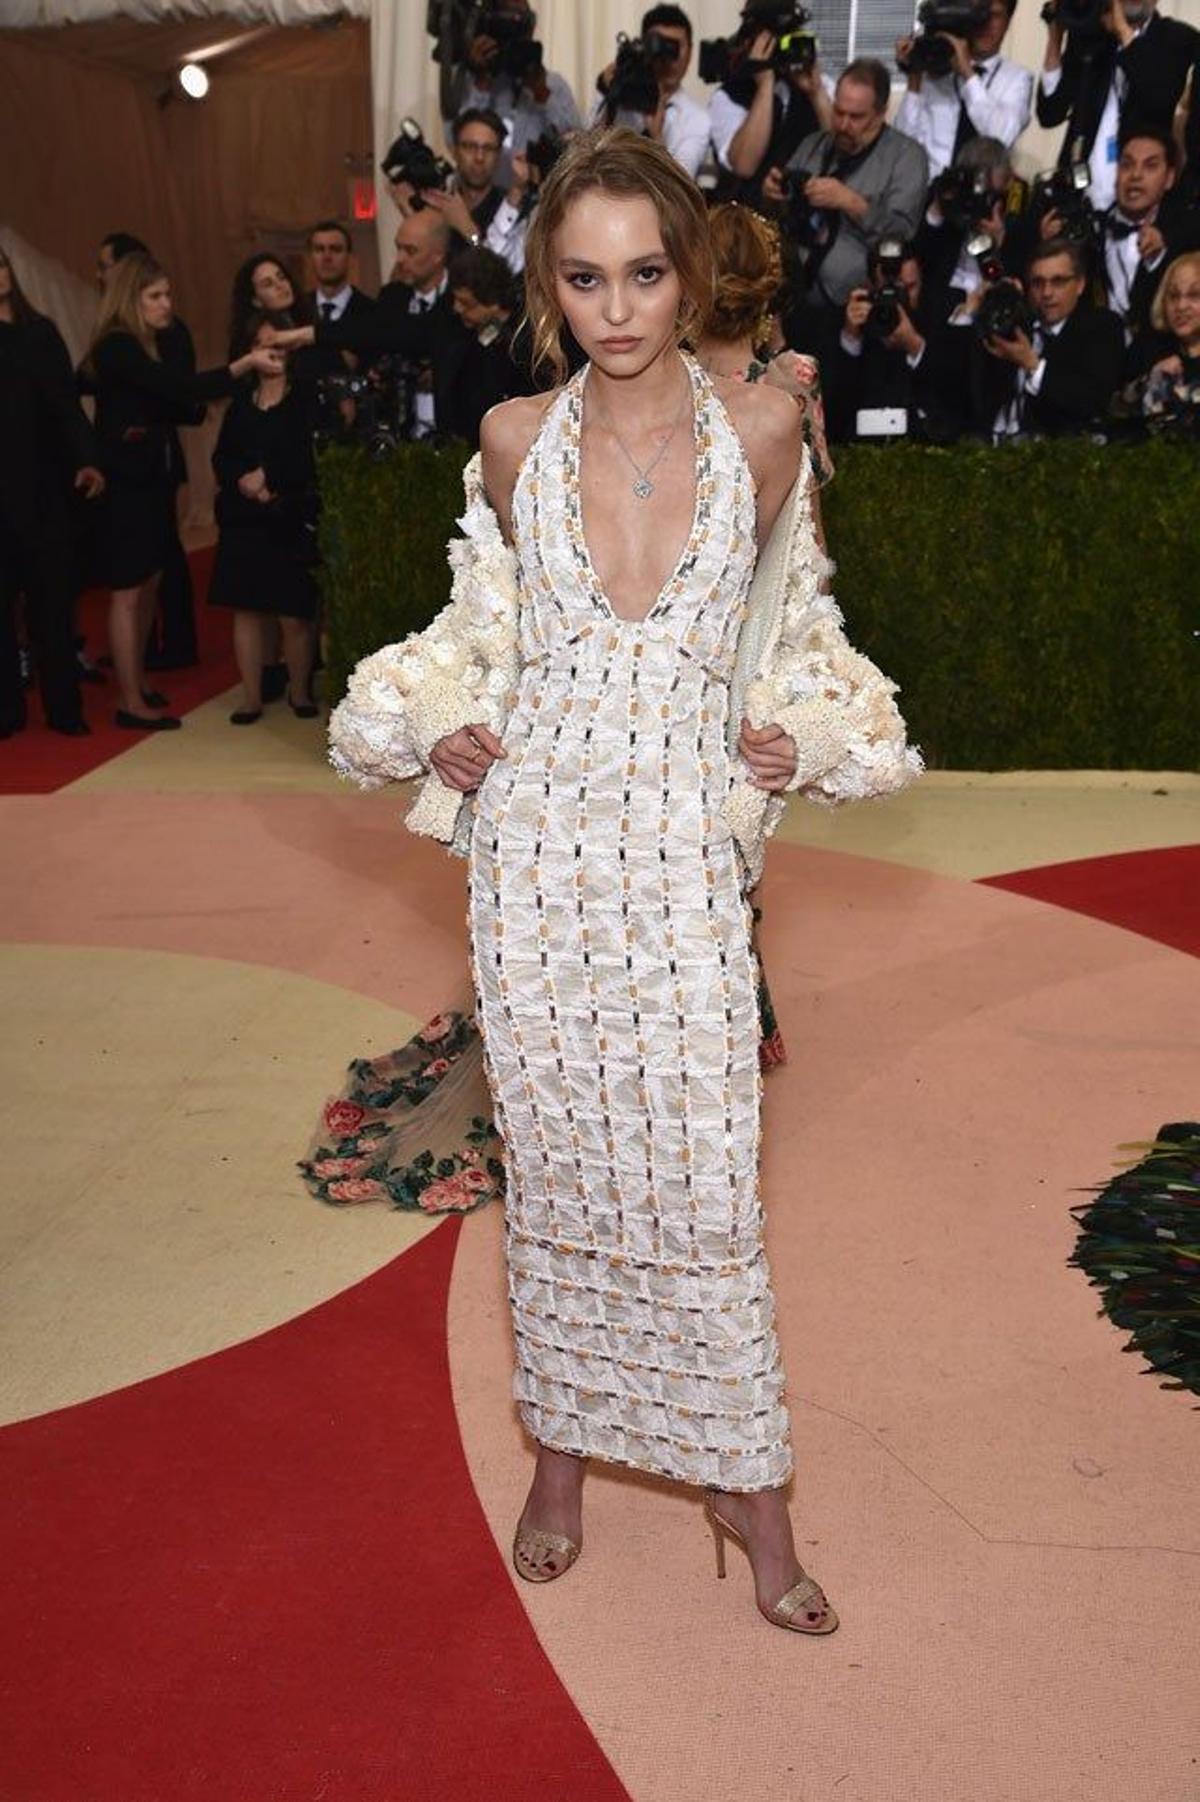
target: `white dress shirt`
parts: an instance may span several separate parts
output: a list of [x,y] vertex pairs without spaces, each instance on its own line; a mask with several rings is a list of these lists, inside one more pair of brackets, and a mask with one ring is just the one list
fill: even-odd
[[327,295],[318,291],[316,297],[318,315],[323,323],[335,323],[340,321],[352,297],[353,289],[349,283],[345,283],[334,295]]
[[[1138,227],[1144,223],[1155,223],[1158,211],[1156,207],[1144,220],[1136,222],[1135,228],[1122,237],[1116,237],[1105,228],[1104,253],[1107,293],[1107,306],[1125,322],[1129,311],[1131,291],[1140,263]],[[1146,267],[1153,272],[1165,262],[1166,247],[1153,258],[1146,260]],[[1115,205],[1108,217],[1127,225],[1135,224]]]
[[[729,170],[729,148],[733,138],[748,115],[749,108],[738,104],[720,87],[715,91],[709,104],[709,127],[717,161],[723,169]],[[793,90],[785,79],[776,76],[773,97],[785,107]],[[822,74],[822,85],[832,100],[835,85],[829,74]]]
[[894,120],[895,128],[916,140],[927,152],[931,180],[952,164],[961,108],[980,136],[992,137],[1011,147],[1030,121],[1033,96],[1033,73],[998,54],[980,61],[975,72],[965,81],[955,73],[939,78],[924,77],[920,91],[906,90]]
[[[664,109],[662,143],[674,159],[694,178],[708,154],[711,131],[709,110],[680,88],[668,98]],[[618,109],[612,123],[644,133],[646,115],[630,109]],[[593,107],[590,124],[600,124],[604,118],[605,98],[600,94]]]
[[[1092,206],[1099,211],[1106,211],[1115,202],[1120,110],[1128,90],[1128,78],[1119,60],[1115,65],[1106,100],[1089,157],[1089,184],[1087,193]],[[1042,93],[1050,98],[1061,84],[1062,66],[1056,69],[1042,72],[1039,78]],[[1141,36],[1149,22],[1149,17],[1133,31],[1134,40]]]
[[[413,438],[423,438],[432,434],[436,428],[435,399],[432,389],[418,388],[414,396]],[[440,281],[434,288],[423,291],[414,290],[410,298],[408,309],[410,315],[418,315],[431,309],[446,291],[448,284],[448,273],[444,273]]]
[[1058,336],[1066,322],[1065,318],[1048,327],[1035,321],[1031,340],[1038,355],[1038,362],[1031,372],[1019,366],[1013,396],[998,410],[993,426],[993,440],[1017,435],[1023,430],[1024,401],[1027,396],[1039,394],[1045,378],[1046,360],[1043,352],[1046,339]]

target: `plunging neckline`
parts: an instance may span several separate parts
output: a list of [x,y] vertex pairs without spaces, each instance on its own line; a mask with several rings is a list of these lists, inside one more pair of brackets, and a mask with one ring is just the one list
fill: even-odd
[[647,610],[637,618],[617,613],[600,579],[587,542],[583,513],[582,478],[582,413],[584,392],[592,364],[588,363],[579,374],[567,408],[566,451],[573,468],[565,484],[568,514],[572,524],[578,559],[592,597],[614,624],[637,627],[647,624],[669,597],[686,565],[692,557],[702,531],[702,487],[700,460],[704,442],[709,387],[698,363],[681,351],[681,358],[690,383],[692,407],[693,497],[690,527],[681,549],[666,578]]

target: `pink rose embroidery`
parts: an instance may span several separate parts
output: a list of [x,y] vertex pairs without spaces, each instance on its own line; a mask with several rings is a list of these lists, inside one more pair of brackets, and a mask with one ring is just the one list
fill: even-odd
[[475,1198],[474,1191],[463,1183],[460,1176],[435,1180],[420,1193],[419,1202],[423,1211],[436,1212],[467,1209],[472,1206]]
[[419,1036],[429,1042],[436,1042],[448,1035],[452,1028],[454,1022],[448,1016],[439,1013],[431,1018],[422,1028]]
[[385,1198],[387,1192],[381,1183],[373,1179],[351,1178],[329,1184],[328,1196],[332,1200],[348,1203],[356,1203]]
[[482,1170],[474,1167],[465,1168],[459,1175],[458,1181],[469,1190],[480,1191],[491,1187],[491,1178]]
[[327,1104],[324,1115],[326,1129],[337,1138],[343,1138],[357,1131],[366,1117],[366,1110],[356,1103],[340,1098]]
[[439,1077],[450,1069],[450,1061],[444,1058],[438,1058],[430,1062],[421,1072],[422,1077]]
[[320,1178],[333,1178],[354,1176],[369,1167],[371,1160],[367,1156],[357,1158],[329,1158],[318,1160],[313,1164],[313,1173]]

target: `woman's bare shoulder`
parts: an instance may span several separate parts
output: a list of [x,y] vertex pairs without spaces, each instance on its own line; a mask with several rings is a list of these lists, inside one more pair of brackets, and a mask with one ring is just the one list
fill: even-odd
[[786,477],[785,488],[793,481],[799,468],[803,436],[802,414],[793,397],[782,389],[759,382],[750,383],[728,378],[714,378],[715,387],[741,440],[759,489],[768,481],[777,486],[779,478]]
[[480,447],[484,485],[490,501],[500,516],[506,536],[510,536],[509,525],[510,504],[517,473],[535,438],[548,410],[561,390],[555,389],[548,393],[515,397],[494,406],[484,415],[480,429]]

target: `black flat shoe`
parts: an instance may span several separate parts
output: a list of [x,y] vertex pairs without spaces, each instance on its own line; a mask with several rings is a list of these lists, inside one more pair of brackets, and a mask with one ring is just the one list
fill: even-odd
[[141,698],[144,705],[151,708],[165,708],[169,706],[169,701],[162,693],[156,690],[142,689]]
[[51,724],[50,729],[61,735],[75,737],[91,735],[91,729],[86,721],[80,720],[65,724]]
[[251,710],[244,709],[235,711],[229,716],[230,723],[236,726],[248,726],[258,721],[262,716],[262,708]]
[[114,720],[118,727],[131,730],[156,731],[178,729],[183,722],[177,717],[169,715],[150,717],[142,716],[123,709],[115,711]]
[[318,706],[310,701],[298,704],[288,696],[288,703],[294,715],[301,719],[312,719],[318,717],[319,711]]

